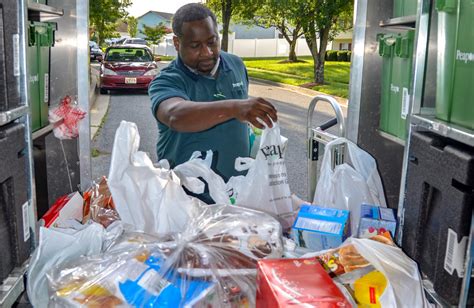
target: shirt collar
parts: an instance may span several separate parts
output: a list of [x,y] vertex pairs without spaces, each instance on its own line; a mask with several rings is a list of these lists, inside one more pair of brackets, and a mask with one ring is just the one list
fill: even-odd
[[220,57],[218,57],[218,58],[215,65],[211,71],[208,75],[200,74],[197,70],[190,67],[183,63],[186,68],[193,73],[197,75],[200,75],[207,78],[211,78],[215,79],[219,67],[220,61]]
[[[176,58],[176,63],[177,67],[187,74],[188,76],[194,80],[197,80],[201,75],[197,73],[193,72],[193,70],[187,66],[186,66],[182,60],[178,55]],[[231,70],[231,69],[225,58],[221,54],[225,52],[221,52],[218,60],[215,67],[213,68],[213,72],[215,68],[216,70],[215,72],[216,74],[219,67],[224,71],[227,72]]]

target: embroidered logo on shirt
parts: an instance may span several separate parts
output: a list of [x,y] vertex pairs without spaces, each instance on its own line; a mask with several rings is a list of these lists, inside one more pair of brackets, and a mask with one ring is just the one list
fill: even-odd
[[237,83],[232,83],[233,88],[242,87],[243,87],[243,82],[241,81]]

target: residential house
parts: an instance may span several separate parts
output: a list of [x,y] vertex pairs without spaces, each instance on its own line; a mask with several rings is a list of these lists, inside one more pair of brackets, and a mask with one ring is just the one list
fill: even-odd
[[338,34],[332,42],[332,50],[347,50],[351,51],[352,49],[352,43],[353,29],[346,31]]
[[162,23],[167,27],[171,29],[171,21],[173,14],[169,13],[162,12],[156,11],[148,11],[148,12],[138,17],[137,18],[137,26],[138,32],[137,37],[145,38],[144,37],[144,36],[141,32],[142,29],[143,31],[143,26],[146,25],[152,27]]

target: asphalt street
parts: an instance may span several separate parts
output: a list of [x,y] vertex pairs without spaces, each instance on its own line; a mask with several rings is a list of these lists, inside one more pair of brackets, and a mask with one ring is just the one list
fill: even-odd
[[[305,199],[307,195],[307,158],[306,139],[308,106],[312,98],[310,95],[297,92],[293,90],[252,81],[250,85],[249,95],[255,97],[259,96],[268,99],[276,106],[281,127],[281,134],[288,138],[288,146],[286,156],[286,164],[291,191],[301,198]],[[158,134],[156,123],[151,113],[150,102],[146,92],[138,92],[122,91],[110,93],[110,99],[109,108],[102,127],[97,134],[92,143],[93,154],[92,163],[92,169],[93,178],[97,178],[108,173],[115,132],[122,120],[134,122],[138,125],[140,137],[140,150],[148,153],[153,162],[158,160],[155,151]],[[314,122],[311,126],[318,126],[331,118],[333,114],[331,106],[321,103],[314,115]],[[344,115],[347,108],[343,107]]]

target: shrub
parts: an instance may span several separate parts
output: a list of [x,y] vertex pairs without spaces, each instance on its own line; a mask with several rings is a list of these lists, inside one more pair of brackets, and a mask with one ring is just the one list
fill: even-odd
[[326,60],[329,61],[338,61],[338,52],[334,50],[328,50],[326,53]]
[[342,50],[344,51],[337,51],[337,61],[344,62],[348,61],[347,60],[347,55],[348,51]]
[[353,52],[349,51],[347,53],[347,62],[350,62],[351,61],[351,57],[352,53]]

